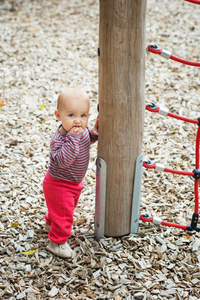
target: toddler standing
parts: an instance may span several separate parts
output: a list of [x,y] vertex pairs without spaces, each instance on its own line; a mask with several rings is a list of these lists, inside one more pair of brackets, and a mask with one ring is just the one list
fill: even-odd
[[67,241],[70,237],[73,223],[73,216],[74,210],[78,203],[79,196],[84,186],[82,181],[88,168],[89,158],[89,151],[90,145],[98,139],[98,116],[92,129],[88,129],[88,123],[90,103],[89,97],[81,88],[69,87],[58,96],[57,105],[57,109],[55,113],[56,118],[61,121],[61,125],[57,129],[51,141],[50,148],[50,161],[48,169],[43,182],[43,189],[48,210],[48,212],[45,216],[46,224],[45,228],[49,231],[48,236],[50,240],[47,246],[47,250],[60,257],[71,258],[72,251]]

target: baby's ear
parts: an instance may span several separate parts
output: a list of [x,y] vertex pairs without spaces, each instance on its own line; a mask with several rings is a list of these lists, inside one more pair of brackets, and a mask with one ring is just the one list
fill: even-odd
[[58,110],[54,110],[56,111],[54,113],[58,121],[59,120],[60,122],[60,114]]

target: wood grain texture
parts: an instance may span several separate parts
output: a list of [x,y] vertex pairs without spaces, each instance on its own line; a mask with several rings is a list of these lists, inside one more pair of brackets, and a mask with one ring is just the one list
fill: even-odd
[[100,0],[100,12],[99,45],[100,50],[99,63],[99,110],[100,114],[99,127],[98,157],[103,158],[107,164],[107,181],[106,204],[105,236],[120,236],[129,234],[130,230],[131,209],[133,188],[135,161],[137,157],[142,151],[142,146],[144,115],[145,46],[145,32],[146,0]]

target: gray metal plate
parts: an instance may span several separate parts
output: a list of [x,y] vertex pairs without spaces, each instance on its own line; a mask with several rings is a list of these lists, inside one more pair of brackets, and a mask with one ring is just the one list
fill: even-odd
[[105,230],[105,216],[106,196],[106,185],[107,169],[107,165],[105,161],[101,158],[97,158],[96,165],[97,165],[96,178],[96,189],[95,210],[95,230],[94,235],[96,240],[98,241],[104,236]]
[[136,234],[138,230],[139,222],[139,214],[140,206],[141,188],[142,179],[143,161],[143,154],[141,154],[137,157],[135,167],[135,172],[133,188],[133,194],[132,207],[131,220],[131,224],[130,233],[132,234]]

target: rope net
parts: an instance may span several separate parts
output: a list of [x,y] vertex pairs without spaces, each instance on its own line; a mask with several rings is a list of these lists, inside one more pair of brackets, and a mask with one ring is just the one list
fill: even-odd
[[[194,177],[194,186],[195,204],[194,211],[191,222],[189,226],[168,222],[164,221],[159,218],[150,216],[146,214],[140,216],[140,219],[145,222],[152,222],[155,224],[160,224],[166,226],[178,228],[185,230],[195,230],[200,232],[200,227],[197,226],[198,222],[199,212],[199,194],[200,164],[200,117],[196,120],[188,118],[178,115],[171,113],[164,109],[162,109],[153,103],[146,104],[146,109],[151,112],[156,113],[183,121],[198,125],[198,128],[196,136],[195,159],[195,169],[191,172],[175,170],[168,168],[166,168],[162,165],[157,164],[150,161],[143,162],[143,166],[148,169],[153,169],[171,173],[181,175],[191,176]],[[198,67],[200,67],[200,62],[186,60],[173,55],[168,51],[164,49],[160,49],[156,44],[151,44],[147,46],[147,51],[156,54],[160,55],[167,59],[170,59],[183,64]],[[184,0],[188,2],[200,5],[200,0]]]
[[164,221],[158,218],[147,215],[141,215],[140,218],[143,222],[152,222],[157,225],[160,224],[164,226],[179,228],[185,230],[191,230],[200,231],[200,227],[197,226],[198,222],[199,204],[199,189],[200,169],[199,170],[200,165],[200,118],[196,119],[192,119],[171,113],[166,110],[161,108],[155,104],[151,102],[146,105],[146,110],[151,112],[156,113],[183,121],[198,125],[198,128],[196,136],[195,159],[195,168],[192,172],[188,171],[176,170],[164,167],[165,166],[149,161],[144,161],[142,166],[148,169],[153,169],[165,172],[181,175],[189,176],[194,177],[194,186],[195,204],[194,211],[191,223],[191,225],[183,225],[175,223]]

